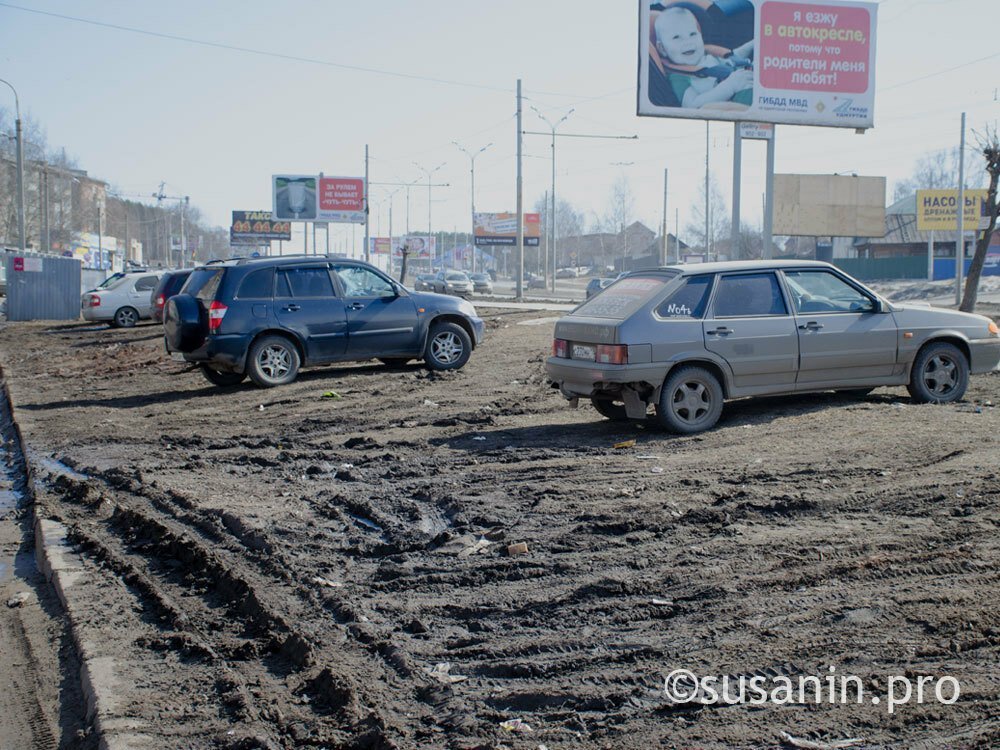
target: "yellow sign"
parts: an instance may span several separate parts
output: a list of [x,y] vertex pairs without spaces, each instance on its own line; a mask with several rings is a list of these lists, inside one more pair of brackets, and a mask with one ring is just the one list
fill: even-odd
[[[917,190],[916,196],[917,231],[958,231],[957,215],[958,189],[947,190]],[[979,225],[981,216],[985,215],[984,206],[987,199],[987,189],[968,189],[963,192],[965,205],[963,223],[965,231],[975,231]]]

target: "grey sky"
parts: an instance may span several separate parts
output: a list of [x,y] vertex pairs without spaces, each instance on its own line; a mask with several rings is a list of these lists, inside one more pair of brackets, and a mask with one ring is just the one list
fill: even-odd
[[[150,194],[165,179],[170,194],[187,194],[212,222],[228,226],[230,210],[270,208],[271,173],[362,174],[364,145],[370,145],[372,182],[412,181],[422,177],[414,162],[430,168],[447,163],[434,177],[452,186],[433,191],[434,229],[469,229],[469,160],[451,141],[474,150],[492,141],[495,145],[476,160],[477,210],[498,211],[514,209],[515,80],[524,79],[526,130],[546,128],[526,105],[533,104],[554,120],[575,107],[560,133],[639,134],[639,141],[560,139],[557,145],[557,192],[589,217],[605,213],[612,182],[624,173],[635,192],[637,217],[655,228],[661,219],[663,167],[670,168],[670,226],[678,207],[683,228],[703,178],[705,130],[700,122],[635,117],[637,2],[621,1],[471,3],[459,0],[391,4],[309,0],[227,2],[192,2],[21,0],[22,8],[277,54],[261,55],[74,21],[0,5],[0,75],[18,87],[22,109],[45,124],[50,146],[63,146],[90,172],[129,194]],[[810,173],[851,172],[889,177],[890,198],[893,182],[908,175],[916,159],[927,151],[957,146],[960,111],[967,110],[970,127],[979,129],[999,116],[995,3],[985,0],[887,0],[880,4],[875,129],[862,136],[831,128],[778,126],[777,171]],[[549,139],[525,136],[525,197],[530,207],[550,185]],[[747,141],[744,147],[744,218],[760,221],[764,145]],[[716,123],[712,125],[712,169],[727,195],[731,184],[732,124]],[[410,225],[415,232],[427,228],[427,188],[411,190]],[[394,230],[405,225],[404,192],[394,198]],[[373,187],[372,231],[375,235],[379,202],[390,189]],[[383,199],[381,234],[387,234],[388,208]],[[13,109],[12,95],[4,88],[0,105]],[[349,227],[333,233],[349,237]]]

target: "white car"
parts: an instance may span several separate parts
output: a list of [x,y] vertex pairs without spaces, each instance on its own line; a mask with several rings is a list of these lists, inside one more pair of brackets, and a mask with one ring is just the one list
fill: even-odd
[[165,271],[158,270],[114,274],[93,290],[84,293],[81,298],[82,315],[86,321],[107,322],[113,327],[132,327],[141,319],[149,319],[151,315],[151,296]]

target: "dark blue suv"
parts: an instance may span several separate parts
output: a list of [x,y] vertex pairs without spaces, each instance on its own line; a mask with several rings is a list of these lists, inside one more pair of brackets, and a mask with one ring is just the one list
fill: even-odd
[[320,256],[281,256],[227,261],[195,268],[180,293],[167,301],[163,316],[167,352],[181,352],[186,361],[198,363],[207,379],[218,386],[238,385],[247,375],[259,386],[270,387],[293,382],[301,366],[377,358],[391,367],[421,358],[429,369],[461,369],[483,337],[484,325],[470,302],[449,296],[410,291],[368,263]]

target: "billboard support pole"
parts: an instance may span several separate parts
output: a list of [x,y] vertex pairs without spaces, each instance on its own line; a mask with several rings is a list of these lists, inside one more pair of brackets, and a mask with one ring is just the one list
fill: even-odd
[[741,207],[740,202],[741,192],[742,139],[739,121],[734,122],[733,185],[730,259],[740,259],[741,255],[739,244],[741,217]]
[[516,96],[516,126],[517,130],[516,147],[516,199],[517,227],[516,231],[517,263],[515,270],[516,276],[516,300],[523,301],[523,275],[524,267],[523,224],[522,163],[522,112],[521,79],[517,79]]
[[366,262],[370,262],[370,257],[369,238],[370,234],[369,227],[369,147],[367,143],[365,146],[365,166],[364,189],[364,197],[363,206],[365,217],[365,233],[364,258]]
[[966,113],[964,111],[961,116],[961,129],[959,155],[959,178],[957,212],[956,272],[955,300],[957,305],[961,305],[963,275],[964,271],[964,212],[965,182],[964,178]]
[[775,145],[777,134],[777,124],[773,129],[772,138],[767,141],[767,165],[766,178],[765,201],[763,223],[763,238],[762,259],[771,259],[773,252],[773,237],[774,179],[775,157]]
[[710,218],[710,212],[711,208],[710,203],[709,164],[710,142],[710,121],[706,120],[706,144],[705,167],[705,261],[711,261]]

